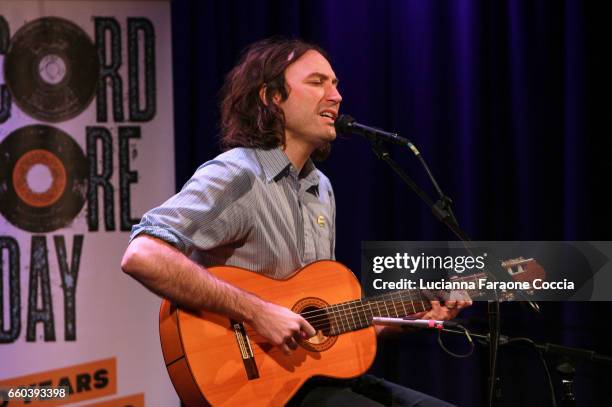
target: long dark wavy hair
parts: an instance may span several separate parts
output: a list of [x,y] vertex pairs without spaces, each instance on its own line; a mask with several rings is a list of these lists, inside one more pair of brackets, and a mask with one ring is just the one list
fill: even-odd
[[[309,50],[315,50],[329,60],[327,54],[319,46],[296,39],[269,38],[253,43],[244,50],[239,62],[228,74],[221,90],[220,112],[221,116],[221,146],[223,150],[239,147],[270,149],[285,145],[285,118],[282,110],[273,101],[274,96],[279,95],[281,101],[285,101],[289,94],[285,80],[284,70]],[[321,160],[327,157],[332,147],[327,143],[312,154],[313,159]],[[265,104],[260,97],[260,90],[265,86]]]

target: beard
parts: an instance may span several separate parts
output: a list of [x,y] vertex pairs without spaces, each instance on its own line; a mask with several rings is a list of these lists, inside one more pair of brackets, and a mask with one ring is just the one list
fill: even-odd
[[331,142],[326,142],[323,144],[314,151],[311,155],[311,157],[314,161],[321,162],[327,159],[329,156],[331,152]]

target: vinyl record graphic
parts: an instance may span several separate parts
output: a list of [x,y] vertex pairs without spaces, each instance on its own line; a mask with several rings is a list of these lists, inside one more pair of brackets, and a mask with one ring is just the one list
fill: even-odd
[[18,107],[31,117],[48,122],[61,122],[74,117],[86,109],[94,97],[100,68],[97,52],[93,42],[81,28],[67,20],[55,17],[45,17],[27,23],[15,33],[11,40],[8,51],[4,59],[4,69],[5,81]]
[[88,177],[88,162],[79,145],[67,134],[56,128],[45,125],[32,125],[15,130],[0,143],[0,213],[11,223],[20,229],[36,233],[50,232],[67,226],[81,210],[86,200]]

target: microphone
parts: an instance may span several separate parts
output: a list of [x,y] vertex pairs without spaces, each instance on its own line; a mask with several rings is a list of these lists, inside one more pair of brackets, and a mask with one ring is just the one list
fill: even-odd
[[334,125],[337,132],[359,134],[367,138],[384,141],[408,147],[412,149],[413,147],[412,143],[407,139],[400,136],[396,133],[392,133],[358,123],[354,118],[348,115],[340,115],[336,120]]
[[383,317],[374,317],[372,321],[373,324],[389,326],[399,326],[403,327],[424,328],[435,329],[456,328],[460,325],[458,323],[451,321],[415,319],[387,318]]

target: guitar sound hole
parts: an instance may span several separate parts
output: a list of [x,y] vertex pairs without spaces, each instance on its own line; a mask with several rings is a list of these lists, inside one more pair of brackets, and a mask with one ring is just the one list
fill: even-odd
[[313,317],[306,319],[310,320],[311,324],[317,330],[317,334],[311,339],[314,339],[321,335],[321,337],[326,337],[330,336],[331,324],[330,320],[326,312],[320,308],[314,307],[306,307],[301,313],[308,315],[312,313]]
[[308,297],[297,302],[292,308],[293,311],[300,314],[306,318],[316,330],[316,334],[307,340],[301,341],[301,345],[308,350],[320,352],[330,348],[337,341],[337,336],[331,336],[329,332],[333,331],[332,322],[327,312],[322,309],[330,305],[320,298]]

